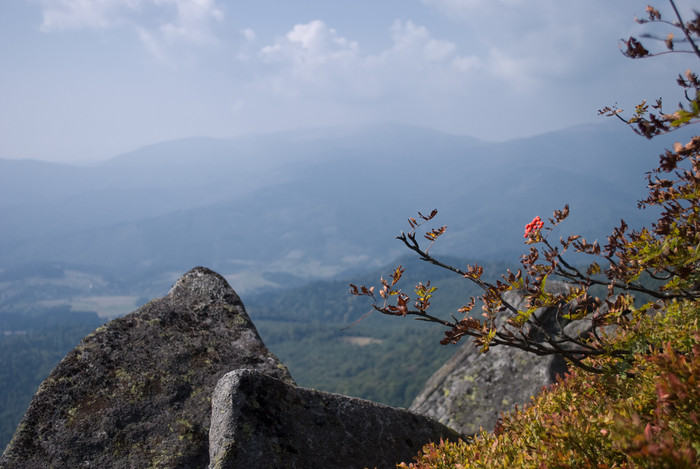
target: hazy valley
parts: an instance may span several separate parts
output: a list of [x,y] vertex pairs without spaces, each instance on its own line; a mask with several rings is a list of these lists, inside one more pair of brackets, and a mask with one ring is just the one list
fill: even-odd
[[[0,160],[0,301],[2,306],[27,299],[23,286],[30,286],[44,300],[58,300],[62,289],[72,298],[113,296],[148,297],[163,293],[180,274],[195,265],[205,265],[225,275],[239,293],[289,287],[353,272],[364,272],[389,262],[404,252],[394,236],[407,227],[406,219],[419,211],[441,210],[437,223],[448,225],[448,233],[433,250],[463,257],[510,259],[523,251],[521,229],[534,215],[547,216],[568,202],[572,215],[563,228],[593,238],[604,236],[618,222],[616,213],[633,213],[627,221],[633,225],[651,219],[651,215],[633,208],[645,189],[644,170],[671,140],[648,142],[609,122],[596,126],[579,127],[531,138],[494,143],[429,130],[395,125],[273,134],[228,140],[191,139],[148,146],[88,168],[31,161]],[[33,288],[44,279],[47,289]]]

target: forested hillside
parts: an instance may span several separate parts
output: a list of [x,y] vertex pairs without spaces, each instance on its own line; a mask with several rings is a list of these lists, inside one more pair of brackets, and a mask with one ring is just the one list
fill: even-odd
[[96,328],[102,321],[95,313],[77,313],[68,311],[64,308],[54,308],[21,315],[0,311],[0,448],[4,448],[11,438],[16,427],[40,384],[65,354],[77,345],[81,338]]

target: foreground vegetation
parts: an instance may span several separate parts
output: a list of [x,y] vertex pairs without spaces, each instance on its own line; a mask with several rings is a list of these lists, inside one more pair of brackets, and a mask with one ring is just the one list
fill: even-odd
[[698,467],[700,450],[700,333],[698,326],[700,307],[696,301],[681,301],[670,304],[666,314],[640,316],[633,328],[621,330],[614,341],[618,345],[637,350],[628,368],[622,369],[607,358],[594,360],[595,365],[606,369],[606,373],[594,374],[575,368],[562,380],[538,396],[524,409],[504,414],[495,431],[478,434],[473,441],[443,442],[426,446],[416,463],[399,465],[403,468],[481,468],[544,467],[611,468],[616,467],[681,468]]

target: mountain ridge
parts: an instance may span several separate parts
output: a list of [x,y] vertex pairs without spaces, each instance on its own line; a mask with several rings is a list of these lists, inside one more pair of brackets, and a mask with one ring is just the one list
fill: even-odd
[[[627,213],[630,225],[637,226],[653,218],[635,210],[636,202],[644,193],[644,171],[670,140],[648,142],[627,130],[607,124],[580,126],[535,137],[496,143],[432,130],[392,125],[376,128],[346,128],[333,131],[314,130],[232,139],[194,138],[152,145],[89,168],[31,162],[23,173],[20,162],[0,161],[0,200],[0,229],[3,234],[0,250],[5,266],[18,266],[38,260],[87,264],[116,272],[129,272],[133,266],[158,274],[167,271],[183,271],[194,265],[207,264],[229,276],[292,274],[310,280],[329,277],[357,266],[380,266],[405,252],[393,237],[407,227],[406,219],[418,211],[441,210],[437,223],[448,225],[448,232],[433,250],[467,258],[475,254],[504,258],[523,253],[521,227],[535,215],[545,216],[569,202],[573,211],[562,230],[579,232],[588,238],[603,237],[619,220],[614,213]],[[2,169],[12,166],[14,172],[3,173]],[[166,164],[175,157],[177,164]]]

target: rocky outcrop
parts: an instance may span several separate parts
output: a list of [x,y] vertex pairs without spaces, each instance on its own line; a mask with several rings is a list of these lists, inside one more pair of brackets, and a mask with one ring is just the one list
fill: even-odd
[[179,279],[165,297],[152,301],[129,315],[112,321],[85,338],[59,364],[41,386],[0,461],[0,468],[57,468],[158,467],[199,468],[207,466],[212,394],[217,383],[224,374],[237,369],[253,369],[289,384],[294,383],[283,364],[265,347],[237,295],[220,275],[201,267],[192,270]]
[[212,399],[212,415],[210,437],[211,469],[248,468],[298,468],[302,469],[331,468],[394,467],[396,462],[412,460],[424,444],[444,438],[458,439],[458,434],[435,421],[403,409],[394,408],[359,399],[297,387],[253,370],[238,370],[225,375],[217,386]]
[[[476,434],[481,428],[488,431],[493,429],[501,413],[513,409],[515,405],[524,405],[545,386],[553,383],[558,375],[566,373],[566,362],[559,356],[539,356],[509,347],[493,347],[485,354],[479,354],[479,349],[468,341],[433,375],[411,405],[410,409],[437,420],[466,435]],[[561,325],[554,308],[543,308],[535,312],[550,334],[560,331]],[[525,300],[520,292],[508,292],[507,300],[519,309],[523,308]],[[547,289],[552,293],[563,292],[566,285],[550,282]],[[532,331],[531,338],[537,340],[537,333]]]
[[415,413],[344,396],[297,387],[283,364],[264,346],[241,301],[222,276],[199,266],[180,278],[167,295],[97,329],[65,357],[42,384],[0,461],[0,469],[69,468],[206,468],[210,463],[212,468],[293,468],[394,467],[396,462],[412,459],[425,442],[460,438],[456,432],[435,421]]

